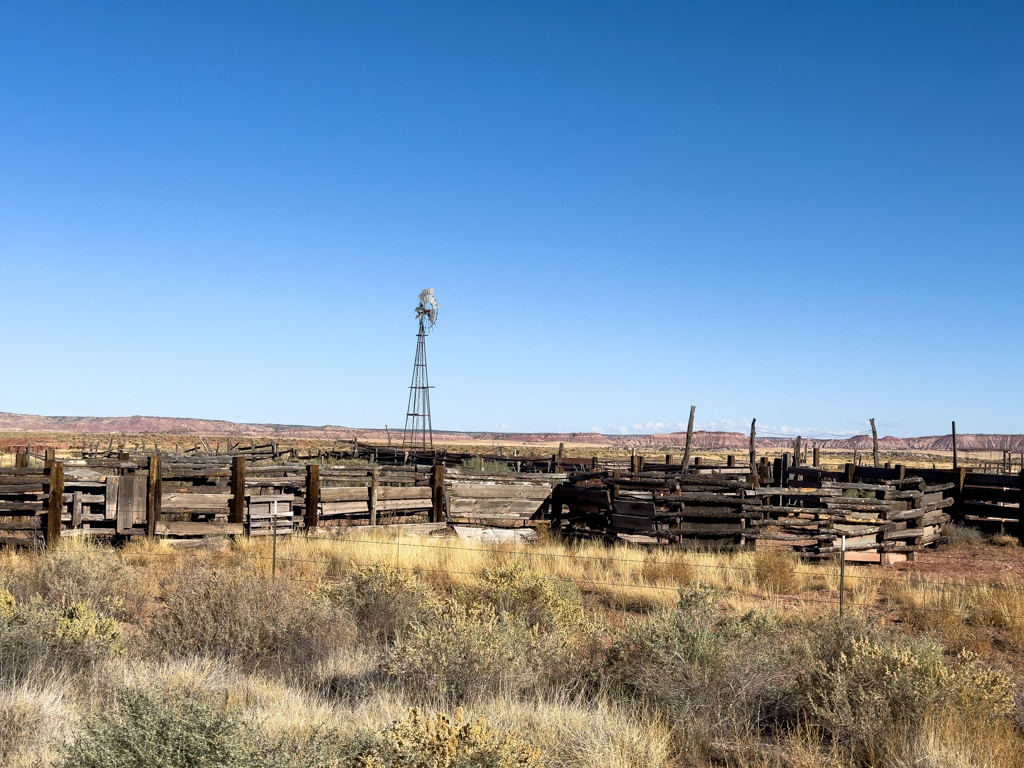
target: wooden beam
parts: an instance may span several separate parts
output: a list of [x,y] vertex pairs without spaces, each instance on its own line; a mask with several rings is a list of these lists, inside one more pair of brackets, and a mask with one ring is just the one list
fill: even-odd
[[687,431],[682,469],[683,473],[688,472],[691,454],[694,419],[696,406],[692,405],[690,409]]
[[319,525],[319,517],[318,513],[320,504],[321,493],[320,464],[307,464],[305,504],[306,502],[305,517],[305,524],[307,531]]
[[63,507],[64,467],[62,462],[53,461],[48,468],[49,492],[47,511],[47,525],[45,535],[45,544],[48,549],[55,548],[60,540],[61,534],[61,515]]
[[245,501],[246,491],[245,487],[246,469],[245,456],[235,456],[232,463],[231,484],[233,497],[230,504],[229,523],[245,523],[246,506]]
[[432,509],[431,522],[438,523],[445,522],[445,516],[443,504],[443,496],[445,467],[441,464],[435,464],[432,469],[431,485],[432,489]]
[[153,537],[156,532],[156,527],[160,520],[162,500],[162,488],[161,459],[157,456],[149,458],[148,473],[146,514],[147,512],[147,537]]
[[873,456],[873,464],[874,468],[879,468],[880,465],[879,460],[879,455],[877,431],[875,424],[875,419],[871,417],[870,422],[872,434]]
[[29,457],[27,451],[23,452],[18,451],[15,456],[15,468],[28,468],[28,461]]
[[749,443],[749,456],[750,470],[751,474],[757,474],[757,457],[755,444],[756,432],[756,418],[753,418],[751,425]]
[[954,470],[958,468],[957,441],[955,420],[952,423],[952,438],[953,460],[953,466]]
[[380,471],[380,466],[375,466],[371,469],[370,482],[368,493],[369,525],[377,525],[378,495]]
[[813,449],[813,466],[816,468],[820,467],[820,449],[816,445]]
[[797,467],[801,465],[801,446],[802,438],[798,435],[795,440],[794,449],[794,457],[792,466]]

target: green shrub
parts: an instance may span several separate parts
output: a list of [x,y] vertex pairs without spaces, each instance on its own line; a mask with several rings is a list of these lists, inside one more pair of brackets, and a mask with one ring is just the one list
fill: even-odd
[[233,711],[222,711],[199,699],[184,696],[162,697],[140,690],[126,689],[121,691],[115,707],[87,718],[61,764],[63,768],[233,768],[253,765],[249,744],[253,741],[249,730]]
[[521,692],[533,686],[538,678],[537,663],[543,649],[537,630],[528,626],[522,619],[506,613],[499,613],[490,605],[469,607],[449,599],[433,607],[428,617],[413,624],[391,649],[386,664],[387,673],[415,691],[460,699],[486,693]]
[[73,603],[63,607],[50,605],[37,599],[20,605],[8,591],[0,589],[0,666],[9,673],[40,664],[50,667],[65,667],[92,662],[106,655],[119,652],[123,647],[123,637],[119,623],[85,604]]
[[976,655],[963,653],[952,666],[944,660],[942,647],[930,639],[911,638],[867,626],[848,628],[833,626],[822,631],[813,660],[801,681],[806,717],[824,733],[848,749],[858,762],[875,763],[893,751],[893,745],[913,742],[926,715],[940,711],[945,707],[969,711],[979,720],[1003,717],[1013,709],[1013,687],[1006,675],[979,665]]
[[790,721],[792,681],[799,659],[791,643],[780,642],[780,627],[762,613],[754,611],[737,618],[726,617],[718,608],[718,592],[705,587],[683,589],[677,609],[660,611],[648,619],[638,619],[627,625],[608,651],[604,678],[621,696],[641,700],[685,724],[686,749],[699,761],[735,762],[726,745],[743,743],[752,734]]
[[425,615],[436,600],[432,591],[418,579],[416,575],[396,568],[390,564],[378,562],[365,566],[353,566],[340,584],[332,586],[329,592],[332,599],[346,608],[353,616],[360,636],[365,639],[383,642],[392,642],[412,624]]
[[537,627],[543,631],[557,631],[569,633],[580,629],[586,621],[579,590],[574,584],[545,578],[531,572],[520,562],[511,561],[486,571],[483,579],[488,599],[492,602],[499,613],[505,613],[522,618],[528,625]]
[[375,739],[373,744],[358,757],[360,768],[531,768],[542,765],[540,753],[513,732],[500,733],[492,729],[484,718],[469,722],[460,708],[453,717],[439,713],[429,718],[414,708],[406,718],[394,724]]

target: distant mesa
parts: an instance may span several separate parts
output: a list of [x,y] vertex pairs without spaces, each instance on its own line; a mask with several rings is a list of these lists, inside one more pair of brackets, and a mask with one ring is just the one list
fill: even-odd
[[[0,432],[45,432],[70,433],[199,435],[286,439],[350,440],[386,441],[389,434],[383,429],[352,428],[332,425],[318,426],[236,423],[220,420],[142,416],[116,417],[58,417],[0,413]],[[474,441],[547,444],[560,443],[616,448],[669,449],[685,446],[685,432],[660,434],[606,435],[592,432],[534,433],[434,431],[435,437],[442,442]],[[959,434],[957,445],[959,450],[995,450],[1024,451],[1024,435],[1000,434]],[[731,450],[741,454],[748,449],[749,436],[736,432],[696,431],[692,448],[696,450]],[[952,435],[908,438],[884,437],[879,440],[881,450],[888,451],[911,450],[936,451],[952,451]],[[870,450],[872,446],[870,435],[857,435],[844,439],[812,440],[813,445],[824,449]],[[792,445],[793,438],[757,438],[757,446],[764,448]],[[392,430],[391,439],[401,439],[401,430]]]

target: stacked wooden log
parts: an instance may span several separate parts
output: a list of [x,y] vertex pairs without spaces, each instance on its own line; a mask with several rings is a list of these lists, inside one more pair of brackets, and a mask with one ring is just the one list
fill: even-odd
[[754,523],[757,533],[751,536],[757,548],[787,549],[808,556],[830,556],[845,548],[847,559],[871,562],[894,562],[937,541],[942,528],[951,518],[945,510],[953,504],[952,483],[928,485],[920,476],[873,482],[843,482],[822,478],[816,487],[758,488],[753,493],[771,504],[762,505],[766,517]]
[[722,474],[600,472],[574,476],[553,490],[550,525],[554,531],[572,536],[643,541],[668,541],[691,547],[724,548],[750,547],[791,550],[809,558],[833,555],[845,545],[849,559],[882,562],[883,554],[906,553],[934,544],[949,516],[944,510],[953,504],[952,483],[928,485],[921,477],[846,483],[819,471],[799,470],[792,486],[760,487],[756,478]]

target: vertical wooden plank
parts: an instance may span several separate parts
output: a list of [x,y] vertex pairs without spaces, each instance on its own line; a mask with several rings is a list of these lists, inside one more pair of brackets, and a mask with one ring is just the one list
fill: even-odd
[[788,487],[789,481],[789,472],[791,465],[791,458],[789,452],[784,452],[782,458],[782,462],[781,466],[782,472],[780,485],[783,487]]
[[816,468],[820,468],[820,450],[818,446],[813,447],[813,466]]
[[146,535],[152,538],[155,534],[156,526],[160,519],[162,496],[161,458],[157,456],[149,457],[147,484],[146,519]]
[[794,447],[794,456],[792,466],[796,467],[801,466],[801,447],[802,437],[798,435],[795,440]]
[[756,418],[752,419],[749,442],[749,456],[750,470],[751,474],[757,474],[757,457],[755,444],[756,432]]
[[104,515],[106,520],[117,520],[118,501],[119,485],[120,477],[116,476],[107,476],[106,480],[105,503],[105,511]]
[[727,455],[727,467],[731,468],[735,466],[735,456],[730,454],[731,455]]
[[894,479],[903,480],[905,477],[906,467],[902,464],[896,464],[895,466],[896,474],[896,478]]
[[870,421],[872,436],[873,464],[874,468],[879,468],[879,455],[877,431],[875,424],[875,419],[871,417]]
[[28,459],[29,459],[27,451],[23,452],[18,451],[15,456],[15,468],[28,468]]
[[856,466],[855,463],[849,462],[845,464],[844,471],[845,476],[844,479],[846,483],[852,483],[854,480]]
[[957,443],[956,426],[954,420],[952,423],[952,438],[953,460],[953,467],[955,471],[958,467]]
[[319,523],[319,517],[318,513],[320,504],[321,493],[320,464],[311,464],[307,465],[305,501],[306,505],[305,516],[305,523],[307,530],[317,527]]
[[231,501],[229,516],[229,523],[245,523],[245,517],[246,505],[245,501],[246,493],[245,487],[246,465],[244,456],[234,456],[232,463],[231,485],[233,497]]
[[45,542],[46,548],[51,549],[56,547],[60,539],[61,533],[61,516],[63,505],[64,475],[64,466],[62,462],[55,461],[48,467],[49,481],[49,493],[47,511],[47,525],[45,535]]
[[46,462],[52,462],[56,460],[55,452],[55,448],[46,448],[44,453],[44,457]]
[[443,494],[445,467],[441,464],[437,464],[432,469],[432,476],[431,480],[432,492],[432,522],[445,522],[446,518],[443,506]]
[[73,494],[71,520],[71,528],[76,529],[80,527],[82,523],[82,491],[75,491]]
[[666,454],[665,459],[665,461],[666,469],[670,468],[672,464],[672,458],[673,458],[672,454]]
[[772,487],[781,487],[782,483],[783,465],[783,460],[781,457],[773,460],[772,479]]
[[380,468],[376,466],[371,469],[370,478],[370,483],[368,492],[369,525],[377,525],[377,511],[378,493]]
[[689,416],[682,469],[683,473],[688,472],[691,455],[692,442],[695,410],[695,406],[691,405]]

